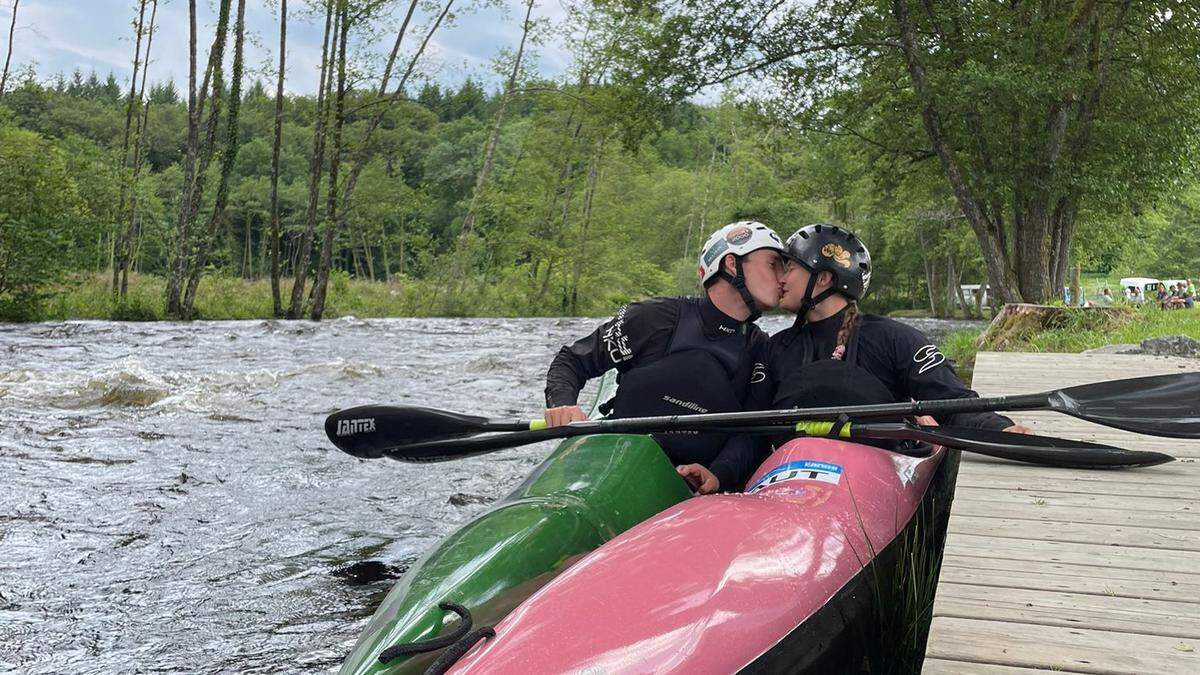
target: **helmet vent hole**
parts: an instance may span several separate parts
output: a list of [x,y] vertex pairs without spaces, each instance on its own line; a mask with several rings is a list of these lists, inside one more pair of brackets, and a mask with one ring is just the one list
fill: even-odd
[[815,225],[814,229],[816,232],[821,233],[822,231],[822,225],[818,224],[819,225]]
[[807,239],[809,238],[809,234],[802,230],[797,233],[802,237],[802,238]]
[[864,262],[860,262],[859,265],[860,269],[864,271],[868,270],[869,266]]

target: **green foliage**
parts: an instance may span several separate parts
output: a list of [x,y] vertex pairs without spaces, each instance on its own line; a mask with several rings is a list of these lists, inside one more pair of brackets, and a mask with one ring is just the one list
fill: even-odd
[[36,133],[3,125],[0,129],[0,318],[26,320],[37,317],[43,287],[57,279],[74,257],[73,243],[86,209],[79,195],[62,153]]
[[[968,219],[992,283],[1006,297],[1037,302],[1058,295],[1076,232],[1094,229],[1090,220],[1145,209],[1195,181],[1200,134],[1200,15],[1196,3],[1139,1],[1118,3],[998,3],[990,1],[830,0],[784,3],[769,0],[599,2],[625,38],[612,49],[618,80],[676,102],[716,84],[734,84],[781,122],[854,140],[849,164],[828,164],[835,177],[843,166],[870,177],[878,192],[908,191],[899,206],[941,211],[948,204]],[[939,257],[955,259],[950,241],[929,243]],[[912,190],[912,182],[926,188],[935,179],[941,194]],[[1073,247],[1081,260],[1090,257],[1087,243]],[[902,216],[905,231],[921,226]],[[841,184],[836,195],[847,196],[850,185]],[[925,201],[910,200],[919,191],[928,193]],[[893,218],[912,210],[891,210]]]
[[[780,31],[764,48],[782,48],[804,12],[754,13],[759,4],[601,3],[571,9],[577,62],[568,83],[527,79],[505,118],[490,177],[482,192],[472,239],[459,234],[499,97],[474,80],[453,88],[429,83],[388,108],[368,145],[362,146],[366,122],[376,103],[364,88],[348,92],[344,169],[361,150],[368,156],[335,242],[330,313],[361,315],[603,315],[625,302],[653,295],[698,293],[694,257],[709,232],[735,219],[759,218],[786,236],[802,225],[826,220],[853,229],[866,241],[876,262],[866,310],[951,314],[955,286],[986,281],[985,260],[926,142],[896,56],[883,48],[840,55],[870,68],[811,71],[807,80],[785,60],[769,76],[808,89],[796,99],[818,104],[798,113],[786,100],[754,101],[736,88],[718,90],[719,100],[707,104],[677,99],[704,78],[736,66],[724,41],[713,51],[712,72],[679,73],[658,62],[659,90],[603,64],[621,63],[637,45],[656,44],[671,7],[695,10],[671,30],[695,32],[738,24]],[[152,84],[141,176],[120,165],[125,103],[107,76],[78,74],[41,83],[31,79],[5,95],[0,122],[36,135],[38,145],[5,147],[72,186],[36,203],[71,215],[38,242],[56,241],[53,265],[35,267],[33,291],[8,310],[8,316],[35,317],[38,295],[54,288],[47,315],[137,319],[159,316],[161,300],[151,290],[170,264],[181,190],[187,107],[173,82]],[[1174,140],[1136,138],[1137,119],[1121,119],[1096,130],[1104,148],[1096,166],[1055,177],[1097,197],[1081,207],[1072,256],[1111,285],[1125,273],[1163,277],[1200,276],[1200,195],[1179,157],[1153,165]],[[269,296],[255,295],[270,267],[270,163],[274,116],[273,88],[248,82],[239,117],[240,141],[230,176],[227,210],[198,295],[198,311],[208,317],[270,316]],[[977,99],[988,124],[979,141],[997,158],[997,173],[987,173],[975,149],[964,149],[971,178],[1009,203],[1018,167],[1004,158],[1009,127],[994,123],[1006,104],[1038,105],[1064,85],[1028,63],[1035,33],[996,47],[1005,59],[997,66],[972,56],[958,70],[938,61],[935,86],[957,107]],[[305,223],[315,109],[314,96],[285,98],[279,191],[285,287]],[[114,306],[103,288],[115,234],[126,226],[132,198],[138,211],[134,269],[141,280],[122,306]],[[1183,139],[1191,115],[1173,102],[1144,119]],[[879,3],[862,5],[851,28],[858,39],[879,28]],[[969,19],[981,42],[969,45],[977,57],[987,45],[986,15]],[[207,223],[217,190],[207,190],[197,222]],[[79,273],[86,284],[56,284],[62,270]],[[1175,77],[1174,47],[1155,61]],[[1113,98],[1120,110],[1129,110],[1136,90]],[[980,5],[976,9],[1011,18],[1009,9]],[[1129,187],[1112,177],[1126,171],[1136,172]],[[318,212],[325,208],[327,183],[317,195]],[[837,65],[825,55],[804,66]],[[1012,147],[1029,148],[1024,129]],[[1133,147],[1127,160],[1111,144]],[[219,158],[208,167],[215,187]],[[667,43],[659,56],[686,45]]]
[[[1103,322],[1097,323],[1081,312],[1076,320],[1072,320],[1056,327],[1031,334],[1021,341],[1009,346],[1008,351],[1076,353],[1113,344],[1138,344],[1143,340],[1156,337],[1185,336],[1200,340],[1200,308],[1162,311],[1151,302],[1140,308],[1131,320],[1115,325]],[[979,346],[975,343],[980,331],[960,331],[948,335],[941,344],[941,349],[956,365],[960,376],[968,380]]]

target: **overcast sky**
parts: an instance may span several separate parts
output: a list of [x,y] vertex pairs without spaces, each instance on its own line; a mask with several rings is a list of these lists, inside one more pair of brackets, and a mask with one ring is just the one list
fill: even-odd
[[[21,0],[18,12],[13,59],[14,69],[33,63],[42,80],[61,72],[69,77],[76,68],[86,74],[94,69],[102,78],[110,71],[124,82],[130,75],[137,0]],[[489,67],[499,48],[516,48],[525,4],[519,0],[498,0],[507,7],[463,12],[449,30],[443,28],[431,44],[430,77],[453,87],[469,76],[487,80],[491,89],[499,84]],[[152,83],[173,78],[182,91],[187,83],[188,0],[160,0],[149,78]],[[294,93],[310,93],[316,90],[321,46],[321,18],[310,16],[306,0],[289,0],[287,89]],[[246,20],[250,40],[247,45],[247,66],[257,69],[275,61],[278,38],[277,0],[247,0]],[[553,42],[537,48],[530,66],[549,78],[561,74],[569,65],[569,56],[560,45]],[[201,58],[212,37],[212,25],[215,21],[214,0],[199,0]],[[554,22],[565,14],[558,0],[540,0],[533,15]],[[0,59],[7,48],[7,32],[13,0],[0,0]],[[384,54],[391,48],[395,32],[385,34],[370,48]],[[396,13],[405,10],[408,3],[396,1]],[[418,12],[419,21],[426,23],[432,16]],[[470,0],[459,0],[455,7],[470,7]]]

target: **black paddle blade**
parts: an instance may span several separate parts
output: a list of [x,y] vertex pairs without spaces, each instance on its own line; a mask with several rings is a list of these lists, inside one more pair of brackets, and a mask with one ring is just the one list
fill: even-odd
[[399,445],[441,437],[461,436],[488,429],[489,419],[421,407],[380,406],[360,406],[339,411],[329,416],[325,423],[325,430],[328,437],[338,448],[356,457],[372,459],[382,457],[385,450]]
[[1200,438],[1200,371],[1111,381],[1066,388],[1051,394],[1049,398],[1052,409],[1086,420],[1129,431],[1151,435],[1179,438]]
[[921,440],[990,456],[1022,462],[1062,468],[1113,469],[1152,466],[1174,461],[1174,457],[1159,452],[1131,450],[1099,444],[1042,436],[971,428],[930,426],[920,428]]

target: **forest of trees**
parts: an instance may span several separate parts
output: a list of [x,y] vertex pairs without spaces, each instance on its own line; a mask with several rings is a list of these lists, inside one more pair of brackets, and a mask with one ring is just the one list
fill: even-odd
[[[496,55],[497,86],[441,83],[426,44],[469,6],[376,0],[275,0],[278,33],[258,39],[276,44],[274,73],[247,67],[245,0],[215,0],[215,26],[193,18],[189,40],[162,40],[156,24],[160,0],[134,0],[129,45],[132,78],[88,72],[49,74],[5,64],[0,81],[0,318],[35,319],[48,299],[84,278],[110,287],[114,313],[127,312],[129,276],[163,278],[162,316],[192,319],[204,276],[271,279],[275,316],[319,319],[328,313],[329,284],[352,278],[389,284],[421,299],[409,311],[432,315],[599,315],[637,297],[696,292],[695,257],[707,232],[735,219],[761,219],[785,235],[804,224],[828,220],[859,232],[876,258],[869,309],[924,308],[944,315],[962,283],[991,283],[1002,300],[1052,300],[1076,264],[1086,272],[1200,276],[1200,59],[1200,11],[1184,1],[1164,12],[1159,3],[1048,2],[1039,9],[931,0],[854,3],[582,2],[572,6],[566,26],[550,26],[530,0],[509,18],[521,39]],[[323,34],[318,92],[287,95],[286,78],[300,63],[284,31],[297,22],[316,24]],[[554,30],[576,59],[564,77],[550,81],[532,72],[530,53]],[[192,72],[186,83],[154,76],[155,54],[187,44]]]

